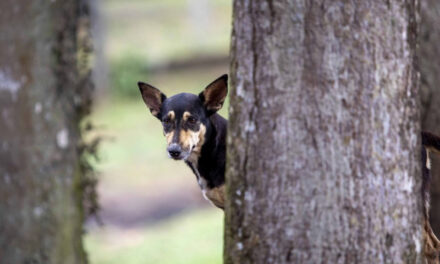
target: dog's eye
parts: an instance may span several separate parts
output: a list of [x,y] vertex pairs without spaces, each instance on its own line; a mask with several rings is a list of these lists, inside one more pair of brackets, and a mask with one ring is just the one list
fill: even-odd
[[171,119],[167,117],[167,119],[166,117],[163,121],[164,124],[170,124],[171,123]]
[[189,118],[188,116],[188,121],[190,124],[194,124],[198,121],[197,120],[195,117],[191,116]]

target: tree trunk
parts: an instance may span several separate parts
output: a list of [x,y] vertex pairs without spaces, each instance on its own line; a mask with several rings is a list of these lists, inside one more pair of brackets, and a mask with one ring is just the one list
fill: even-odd
[[416,9],[414,0],[364,1],[263,1],[235,0],[234,5],[232,46],[230,122],[228,130],[226,227],[225,234],[225,263],[422,263],[422,236],[419,104],[417,79],[414,67],[416,31]]
[[88,83],[82,77],[77,54],[79,37],[78,25],[80,21],[81,6],[78,0],[49,1],[1,0],[0,5],[0,203],[0,263],[52,263],[57,264],[86,263],[81,237],[83,232],[82,191],[84,165],[80,161],[79,143],[80,139],[79,120],[87,110],[90,97]]
[[[418,55],[420,68],[421,78],[422,112],[422,129],[440,135],[440,60],[439,56],[440,52],[440,1],[436,0],[421,1],[421,11],[420,44],[418,50]],[[431,217],[432,227],[436,234],[440,234],[440,158],[436,155],[432,155],[432,175],[433,183],[431,186],[431,196],[432,200],[431,213]]]

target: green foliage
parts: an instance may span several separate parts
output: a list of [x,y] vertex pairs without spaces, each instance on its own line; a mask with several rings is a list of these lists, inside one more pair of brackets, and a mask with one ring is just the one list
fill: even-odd
[[139,91],[137,87],[137,82],[146,79],[146,73],[147,65],[146,60],[142,56],[138,56],[132,53],[124,53],[124,56],[113,59],[110,63],[110,85],[112,96],[120,97],[133,98],[139,97]]

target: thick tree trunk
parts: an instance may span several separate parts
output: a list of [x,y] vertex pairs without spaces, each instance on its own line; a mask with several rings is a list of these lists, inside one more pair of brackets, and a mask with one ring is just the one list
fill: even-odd
[[226,225],[225,236],[225,263],[422,263],[422,226],[418,88],[416,73],[413,67],[416,32],[416,12],[415,1],[324,1],[320,0],[264,1],[236,0],[234,4],[234,15],[232,45],[232,87],[228,137]]
[[88,87],[85,82],[79,87],[80,74],[77,56],[78,26],[80,19],[80,4],[78,0],[49,1],[1,0],[0,5],[0,202],[0,263],[51,263],[55,264],[86,263],[81,239],[83,231],[82,192],[80,185],[83,179],[78,146],[80,135],[78,122],[88,103]]
[[[426,0],[421,2],[421,14],[420,39],[418,53],[421,77],[422,111],[422,129],[440,135],[440,44],[440,1],[436,0]],[[431,217],[432,227],[436,234],[440,234],[440,159],[437,155],[433,155],[432,170],[432,175],[433,183],[431,187],[432,200],[431,213]]]

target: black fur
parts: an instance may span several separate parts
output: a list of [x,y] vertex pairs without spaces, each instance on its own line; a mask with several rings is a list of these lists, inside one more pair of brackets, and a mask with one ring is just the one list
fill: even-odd
[[431,161],[429,156],[434,152],[440,152],[440,137],[437,136],[429,132],[422,132],[422,147],[423,145],[422,154],[422,193],[424,212],[424,217],[429,220],[430,190],[431,174],[428,165]]
[[[207,181],[207,185],[210,189],[221,186],[225,183],[225,175],[226,137],[227,121],[218,114],[215,114],[210,117],[208,122],[204,124],[207,126],[207,132],[205,136],[205,143],[203,144],[202,151],[197,164],[197,169],[201,177],[202,177]],[[194,165],[187,161],[184,162],[192,169],[195,174]]]
[[422,132],[422,144],[423,146],[428,148],[432,148],[438,152],[440,152],[440,137],[437,136],[429,132],[428,132],[424,131],[426,132]]

